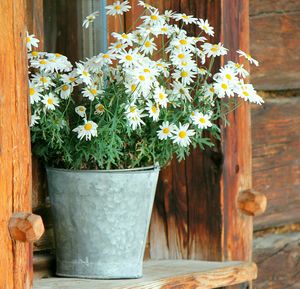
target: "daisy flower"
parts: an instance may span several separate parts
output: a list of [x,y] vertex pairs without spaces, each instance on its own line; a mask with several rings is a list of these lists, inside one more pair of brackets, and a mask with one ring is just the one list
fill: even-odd
[[158,105],[157,104],[153,104],[150,100],[147,104],[146,110],[148,111],[149,115],[153,120],[154,121],[158,121],[159,117],[160,110]]
[[133,98],[134,98],[138,97],[141,93],[141,89],[138,85],[133,82],[126,82],[125,85],[126,90],[125,91],[129,96],[133,96]]
[[125,1],[121,3],[120,1],[116,1],[111,5],[106,6],[106,9],[109,10],[105,13],[108,15],[121,15],[125,12],[129,11],[131,7],[128,1]]
[[26,31],[26,46],[29,52],[30,51],[32,50],[32,47],[36,47],[36,48],[38,47],[38,43],[40,42],[37,38],[36,39],[34,34],[29,35],[28,31],[27,33]]
[[240,97],[246,101],[249,101],[253,103],[260,104],[264,103],[263,99],[258,95],[252,84],[245,84],[242,80],[239,85],[236,92],[238,95],[238,97]]
[[80,125],[74,129],[73,128],[73,132],[77,132],[78,134],[78,139],[82,140],[84,137],[86,141],[92,140],[91,139],[92,137],[96,137],[97,135],[97,129],[98,125],[94,122],[85,120],[85,123],[82,125]]
[[220,43],[218,44],[214,44],[206,43],[202,45],[202,47],[204,52],[207,56],[208,57],[214,57],[224,55],[228,54],[227,53],[227,49],[222,46],[224,45]]
[[37,86],[35,85],[31,82],[29,82],[29,92],[30,102],[31,104],[38,103],[42,96],[41,91],[41,89]]
[[192,98],[189,92],[188,88],[181,83],[177,81],[175,81],[171,84],[173,88],[172,93],[174,95],[177,97],[178,96],[180,96],[182,100],[192,101]]
[[240,77],[245,78],[249,76],[249,72],[245,69],[244,70],[244,66],[243,64],[235,63],[231,61],[230,60],[226,66],[227,67],[231,69],[236,71],[236,72]]
[[50,87],[55,85],[52,80],[50,76],[46,74],[42,74],[36,73],[32,78],[32,82],[39,86],[44,88],[46,89]]
[[75,82],[77,78],[76,73],[76,71],[72,71],[71,73],[67,74],[63,74],[62,73],[61,78],[64,83],[70,84]]
[[214,29],[211,25],[210,27],[208,20],[199,19],[196,24],[198,25],[201,30],[202,30],[207,34],[211,36],[214,36]]
[[227,80],[222,79],[214,83],[214,87],[215,93],[219,98],[224,98],[226,96],[230,97],[234,94],[232,85],[229,84]]
[[83,27],[87,29],[91,23],[93,23],[97,16],[99,16],[99,11],[96,11],[92,13],[85,17],[85,21],[84,19],[82,26]]
[[55,110],[55,107],[58,106],[59,106],[59,101],[57,97],[52,93],[48,93],[50,94],[45,95],[42,101],[44,104],[46,109],[51,110]]
[[184,124],[183,126],[180,122],[179,127],[175,126],[174,127],[172,134],[173,134],[172,137],[171,137],[174,143],[179,145],[183,147],[188,147],[191,142],[191,141],[190,137],[194,135],[195,135],[195,131],[189,129],[189,124]]
[[191,62],[191,60],[192,56],[190,52],[186,51],[179,50],[175,50],[171,55],[170,60],[175,64],[173,65],[177,65],[183,63],[187,63]]
[[96,104],[95,106],[95,110],[94,114],[97,115],[101,115],[105,112],[105,108],[104,105],[99,103],[100,104]]
[[158,9],[154,7],[149,4],[148,4],[143,1],[139,0],[138,5],[143,7],[144,8],[148,10],[156,10]]
[[140,48],[140,49],[143,53],[152,55],[155,49],[156,50],[157,50],[156,45],[157,44],[155,44],[153,39],[147,39]]
[[164,25],[165,21],[165,19],[163,15],[160,15],[158,10],[157,9],[153,11],[152,10],[150,15],[142,16],[141,19],[143,19],[145,25],[154,26]]
[[215,80],[222,79],[230,83],[235,83],[239,80],[238,79],[236,76],[236,71],[228,67],[222,67],[219,73],[215,74],[214,78]]
[[173,128],[174,130],[174,125],[169,123],[168,121],[164,121],[159,127],[160,130],[157,131],[157,135],[160,140],[165,140],[171,137],[172,136]]
[[95,86],[88,86],[90,87],[85,87],[82,92],[83,96],[84,97],[88,98],[91,101],[93,101],[97,95],[98,95],[104,91],[98,90],[99,89]]
[[192,24],[197,22],[197,18],[195,18],[191,15],[187,15],[184,13],[178,13],[174,15],[173,18],[174,19],[177,21],[183,21],[184,24]]
[[157,103],[163,107],[166,108],[167,106],[168,101],[169,103],[168,96],[165,91],[163,87],[156,87],[154,91],[154,98],[156,102]]
[[109,46],[109,52],[110,54],[117,53],[121,52],[122,51],[127,48],[128,44],[126,43],[120,42],[122,41],[117,41],[113,43]]
[[210,116],[209,114],[205,114],[197,112],[192,116],[193,123],[200,129],[207,129],[207,128],[212,126],[212,124],[210,120]]
[[252,57],[250,54],[248,54],[241,50],[238,50],[237,52],[240,56],[241,57],[245,57],[250,63],[256,65],[254,66],[259,66],[259,62],[253,58]]
[[60,97],[63,99],[68,99],[71,93],[72,93],[73,87],[71,84],[68,84],[64,83],[60,88]]
[[127,45],[132,46],[133,44],[133,34],[131,33],[126,33],[128,34],[124,33],[120,34],[120,33],[113,32],[112,35],[115,38],[122,43],[126,43]]
[[83,106],[77,106],[76,108],[75,106],[75,111],[78,115],[82,117],[86,117],[86,108]]
[[39,69],[46,72],[54,72],[53,65],[48,59],[44,58],[38,58],[40,59],[35,59],[31,60],[31,67]]
[[77,68],[76,69],[77,75],[78,75],[80,80],[86,84],[89,85],[92,83],[91,76],[88,70],[84,65],[80,63],[76,63]]
[[196,76],[196,72],[192,70],[186,69],[180,69],[176,70],[175,71],[172,75],[176,80],[181,79],[181,81],[184,85],[188,85],[192,83],[193,82],[193,78]]
[[119,63],[123,65],[123,67],[127,68],[131,67],[136,63],[138,59],[137,58],[137,51],[135,50],[130,49],[129,51],[122,52],[116,57],[119,59]]
[[37,123],[38,125],[38,120],[40,120],[40,116],[35,112],[32,116],[31,114],[30,123],[30,127],[32,127],[36,125]]
[[174,48],[175,46],[175,49],[188,50],[193,51],[195,48],[195,42],[193,37],[188,37],[184,35],[180,35],[182,36],[179,36],[173,40],[172,41],[169,49],[167,49],[165,50],[171,52]]
[[112,64],[112,60],[116,59],[115,58],[115,54],[114,56],[111,52],[106,52],[108,53],[102,53],[98,54],[98,56],[96,58],[95,63],[96,63],[100,66],[108,65]]

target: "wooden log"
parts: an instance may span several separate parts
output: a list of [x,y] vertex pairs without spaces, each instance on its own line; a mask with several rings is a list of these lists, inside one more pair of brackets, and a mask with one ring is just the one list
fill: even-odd
[[0,241],[1,245],[0,254],[1,258],[0,267],[0,288],[30,289],[32,281],[31,248],[30,243],[12,242],[9,234],[8,225],[9,219],[13,212],[22,211],[31,211],[31,164],[30,141],[28,110],[29,112],[28,97],[27,63],[26,54],[26,27],[25,16],[26,6],[24,0],[18,0],[14,1],[6,0],[2,0],[0,7],[0,38],[5,40],[0,42],[0,103],[0,180]]
[[266,213],[254,219],[256,231],[257,230],[299,222],[300,218],[300,197],[299,193],[300,187],[300,131],[296,128],[300,127],[300,97],[290,98],[267,99],[265,103],[261,108],[253,107],[252,112],[252,119],[253,123],[252,127],[253,147],[253,189],[265,194],[268,199],[268,207]]
[[299,260],[300,252],[300,232],[295,232],[293,233],[269,234],[258,238],[254,240],[254,260],[257,262],[259,269],[258,279],[254,283],[254,288],[267,288],[278,289],[287,288],[296,289],[300,288],[300,264]]
[[250,1],[252,7],[251,26],[251,53],[255,58],[259,60],[261,65],[258,67],[253,67],[251,79],[258,90],[271,90],[300,89],[299,77],[300,73],[300,59],[298,56],[300,53],[300,32],[299,28],[300,22],[300,6],[299,1],[295,0],[289,1],[281,0],[277,1],[267,0],[256,0]]
[[40,239],[44,232],[44,227],[42,219],[39,215],[37,215],[29,213],[19,212],[21,213],[14,213],[11,218],[10,218],[8,227],[9,227],[10,234],[12,238],[13,239],[17,241],[24,242],[29,242],[31,243],[36,241]]
[[241,192],[238,199],[238,207],[241,211],[243,213],[250,216],[256,216],[261,214],[265,212],[267,204],[267,199],[265,195],[261,193],[259,193],[249,189]]
[[84,288],[97,289],[160,289],[183,288],[192,289],[199,288],[203,289],[214,288],[218,288],[224,286],[242,283],[256,278],[257,270],[255,263],[239,262],[206,262],[196,261],[166,260],[164,261],[147,261],[144,265],[144,277],[140,279],[118,280],[89,280],[66,278],[52,278],[36,280],[34,289],[80,289]]

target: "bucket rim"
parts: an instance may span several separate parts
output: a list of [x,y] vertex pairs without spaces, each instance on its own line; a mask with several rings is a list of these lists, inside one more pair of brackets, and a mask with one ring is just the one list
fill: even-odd
[[158,171],[160,170],[160,166],[157,164],[154,165],[145,167],[126,169],[121,169],[101,170],[89,170],[83,169],[85,170],[71,169],[58,168],[46,166],[46,171],[60,172],[71,173],[124,173],[133,172],[140,173],[148,171]]

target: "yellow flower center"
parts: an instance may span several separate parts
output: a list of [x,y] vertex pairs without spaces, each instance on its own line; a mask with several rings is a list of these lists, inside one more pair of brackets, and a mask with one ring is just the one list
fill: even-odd
[[222,89],[227,90],[228,86],[228,85],[224,83],[221,85]]
[[45,84],[46,82],[47,84],[48,80],[46,77],[42,77],[41,76],[40,81]]
[[187,40],[183,39],[182,39],[178,42],[182,45],[186,45],[187,44]]
[[118,49],[122,48],[123,44],[119,43],[121,44],[117,44],[116,47]]
[[97,90],[95,89],[90,89],[89,92],[90,90],[91,94],[96,95],[97,94]]
[[165,134],[169,134],[170,131],[168,127],[165,127],[163,130],[164,135]]
[[65,85],[62,86],[62,90],[65,91],[67,91],[69,88],[69,86],[65,84]]
[[184,139],[187,135],[186,131],[180,131],[178,135],[180,138]]
[[156,114],[157,110],[156,106],[152,106],[151,109],[154,114],[155,112]]
[[179,90],[180,94],[185,94],[185,92],[183,88],[180,88]]
[[212,52],[218,52],[219,48],[220,47],[216,44],[212,46],[211,49]]
[[188,62],[184,61],[180,63],[183,65],[181,66],[187,66],[188,64]]
[[131,61],[133,60],[133,57],[130,55],[126,55],[125,58],[126,60]]
[[48,104],[51,105],[53,104],[53,99],[52,98],[48,98],[47,101]]
[[33,96],[35,93],[35,89],[34,88],[30,88],[29,91],[30,96]]
[[225,76],[228,80],[232,80],[232,76],[230,74],[226,74]]
[[33,57],[34,57],[38,56],[38,52],[36,51],[34,51],[31,53]]
[[206,122],[205,118],[201,117],[199,120],[200,123],[204,124]]
[[165,98],[165,94],[163,93],[159,93],[159,99],[162,100]]
[[44,59],[42,59],[38,62],[42,65],[46,65],[47,63],[48,62]]
[[136,90],[137,86],[138,85],[132,84],[131,87],[131,91],[134,92]]
[[136,111],[136,107],[132,106],[130,108],[130,112],[133,113]]
[[185,55],[183,53],[179,53],[181,54],[178,54],[178,58],[181,59],[185,58]]
[[121,6],[120,5],[116,5],[115,8],[116,11],[120,11],[121,10]]
[[146,49],[147,48],[151,47],[151,42],[150,41],[146,41],[145,44]]
[[127,39],[129,38],[127,34],[125,33],[124,32],[121,36],[122,38]]
[[102,104],[98,104],[100,105],[97,105],[96,109],[100,112],[103,112],[104,110],[104,106]]
[[62,55],[59,53],[55,53],[56,58],[60,58]]
[[88,72],[84,70],[82,73],[82,75],[87,76],[85,77],[89,76],[89,73]]
[[145,81],[145,76],[141,75],[140,74],[139,78],[141,81]]
[[238,63],[236,63],[235,66],[236,68],[240,68],[242,66]]
[[69,81],[73,82],[77,79],[75,77],[69,77]]
[[150,69],[146,68],[144,70],[145,73],[150,73]]
[[156,15],[152,15],[150,16],[151,20],[155,20],[154,21],[158,20],[158,16]]
[[167,32],[169,30],[165,27],[162,27],[161,30],[163,32]]
[[182,71],[181,73],[181,77],[187,77],[188,76],[188,72],[186,71]]
[[216,90],[212,87],[208,90],[210,90],[210,92],[214,93],[215,91]]
[[28,44],[31,40],[31,38],[30,37],[26,37],[26,41]]
[[81,106],[80,108],[79,106],[79,111],[84,112],[85,110],[85,108]]
[[90,131],[92,128],[92,124],[91,123],[87,123],[84,125],[84,129],[87,131]]
[[103,58],[108,59],[110,58],[109,54],[103,54]]
[[186,20],[187,19],[189,19],[189,16],[185,15],[183,15],[182,18]]
[[249,97],[249,93],[247,91],[243,91],[243,95],[246,97]]
[[247,58],[251,59],[253,57],[249,54],[246,54]]

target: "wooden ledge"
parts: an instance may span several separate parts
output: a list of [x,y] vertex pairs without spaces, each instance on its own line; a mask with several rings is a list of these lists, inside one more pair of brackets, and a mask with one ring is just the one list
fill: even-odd
[[160,289],[183,288],[199,288],[203,289],[210,288],[216,288],[243,283],[257,278],[257,268],[255,264],[250,262],[211,262],[187,260],[164,260],[156,261],[152,260],[144,263],[144,277],[140,279],[118,280],[93,280],[66,278],[51,278],[36,280],[34,285],[34,289],[80,289],[84,288],[95,289]]

